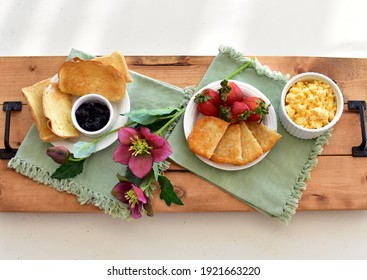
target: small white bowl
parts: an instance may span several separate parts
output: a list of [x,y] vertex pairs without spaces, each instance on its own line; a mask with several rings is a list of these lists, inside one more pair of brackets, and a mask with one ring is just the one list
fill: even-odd
[[[114,114],[112,104],[104,97],[98,94],[91,93],[83,96],[77,99],[74,103],[72,107],[71,115],[73,124],[79,132],[86,136],[91,138],[95,138],[99,137],[108,132],[111,128],[113,124],[113,118]],[[75,111],[83,104],[88,103],[91,102],[95,102],[106,105],[110,113],[108,122],[107,123],[104,127],[98,130],[94,131],[88,131],[82,128],[77,121]]]
[[[298,138],[303,139],[312,139],[317,137],[321,135],[334,126],[339,120],[343,112],[344,103],[343,96],[339,88],[333,80],[322,74],[311,72],[307,72],[295,76],[289,80],[283,89],[281,97],[279,112],[279,117],[282,124],[285,129],[292,135]],[[300,81],[311,81],[314,80],[319,80],[325,83],[330,85],[335,95],[337,108],[336,113],[332,121],[325,126],[321,128],[315,129],[305,128],[297,124],[290,118],[285,110],[285,98],[291,86]]]

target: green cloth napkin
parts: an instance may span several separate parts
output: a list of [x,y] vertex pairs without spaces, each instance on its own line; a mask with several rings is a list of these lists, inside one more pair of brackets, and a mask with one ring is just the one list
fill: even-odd
[[[40,183],[48,185],[60,191],[71,193],[77,197],[81,204],[90,203],[104,210],[104,212],[123,219],[127,219],[131,216],[128,208],[125,204],[121,203],[111,195],[111,190],[118,181],[116,175],[117,173],[124,174],[126,167],[113,161],[112,157],[114,149],[118,143],[117,141],[107,148],[94,154],[85,161],[83,172],[74,178],[70,179],[59,180],[50,178],[50,176],[59,165],[55,163],[46,155],[46,151],[50,144],[41,142],[36,127],[33,125],[22,143],[15,157],[9,161],[8,166],[14,169],[18,172]],[[187,104],[192,88],[182,89],[131,71],[133,82],[127,85],[127,89],[130,99],[131,105],[131,109],[145,108],[149,109],[169,107],[176,107],[181,108]],[[68,59],[78,56],[84,59],[90,59],[94,57],[77,50],[72,50]]]
[[[330,136],[330,131],[314,140],[300,140],[290,135],[284,130],[278,118],[278,131],[283,137],[262,161],[250,168],[238,171],[225,171],[217,169],[206,164],[196,157],[189,149],[183,131],[183,123],[182,118],[171,134],[168,140],[173,148],[172,160],[187,169],[213,184],[268,216],[275,217],[286,223],[288,223],[298,207],[298,203],[306,186],[305,181],[310,178],[311,169],[317,164],[317,156],[322,152],[322,147]],[[250,67],[232,79],[253,85],[269,98],[278,116],[281,92],[288,78],[280,73],[272,71],[255,60]],[[199,85],[199,89],[214,81],[222,80],[249,60],[241,53],[229,47],[221,46],[218,54],[213,61]]]

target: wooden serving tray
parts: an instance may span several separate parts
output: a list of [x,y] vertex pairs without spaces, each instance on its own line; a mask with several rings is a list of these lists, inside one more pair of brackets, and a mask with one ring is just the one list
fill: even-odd
[[[360,114],[349,112],[345,106],[344,114],[335,128],[329,144],[324,149],[317,166],[311,173],[311,177],[300,203],[299,210],[340,210],[367,209],[367,158],[355,158],[351,156],[351,147],[360,145],[361,139]],[[11,112],[10,144],[14,149],[20,146],[32,123],[31,115],[21,91],[22,87],[28,86],[54,75],[66,57],[62,56],[53,57],[0,57],[0,101],[1,105],[6,101],[21,101],[23,105],[22,112]],[[99,212],[99,208],[89,205],[80,205],[75,196],[57,191],[52,188],[37,183],[7,168],[8,160],[0,160],[0,212]],[[258,57],[259,61],[270,68],[292,76],[302,72],[310,71],[323,73],[336,81],[344,94],[345,102],[349,100],[367,100],[367,59],[345,58],[290,57]],[[157,196],[153,201],[153,206],[156,212],[184,212],[253,211],[253,209],[207,182],[173,163],[167,174],[186,206],[166,206]],[[126,58],[130,69],[153,78],[181,87],[197,85],[200,81],[214,57],[210,56],[131,56]],[[4,136],[5,112],[0,115],[0,137]]]

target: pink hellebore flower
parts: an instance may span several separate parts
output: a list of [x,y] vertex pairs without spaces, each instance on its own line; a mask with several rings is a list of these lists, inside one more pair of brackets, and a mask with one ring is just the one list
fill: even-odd
[[114,161],[128,166],[134,175],[140,178],[142,178],[148,174],[152,167],[154,162],[160,162],[166,160],[172,152],[170,144],[162,137],[156,134],[151,134],[149,129],[145,127],[141,127],[137,129],[128,127],[122,127],[118,133],[118,138],[120,143],[115,150],[113,156]]
[[143,205],[147,203],[147,199],[145,195],[141,189],[135,185],[129,182],[125,181],[121,182],[119,182],[112,190],[112,195],[114,196],[122,202],[128,204],[129,207],[131,211],[131,214],[134,219],[138,219],[142,216],[141,213]]

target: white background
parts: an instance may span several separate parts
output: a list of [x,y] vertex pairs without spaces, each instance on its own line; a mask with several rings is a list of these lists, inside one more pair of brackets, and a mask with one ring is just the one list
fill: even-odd
[[[73,47],[94,54],[106,54],[119,49],[126,55],[216,55],[219,44],[229,45],[251,56],[271,55],[306,56],[367,57],[367,0],[350,1],[314,0],[300,1],[282,0],[276,1],[254,0],[243,1],[225,0],[207,1],[191,0],[81,1],[50,0],[22,1],[0,0],[0,56],[23,56],[66,55]],[[365,259],[367,255],[367,211],[327,211],[323,212],[298,212],[289,225],[285,226],[258,213],[212,213],[158,214],[153,218],[144,218],[136,222],[124,222],[104,214],[0,213],[0,259],[209,259]]]

